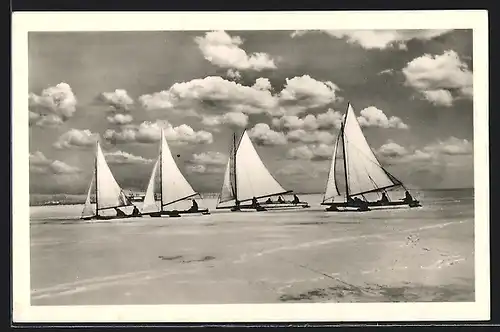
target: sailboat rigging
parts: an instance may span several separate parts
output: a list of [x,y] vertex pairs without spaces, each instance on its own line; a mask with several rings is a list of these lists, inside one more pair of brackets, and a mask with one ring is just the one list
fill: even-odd
[[[109,219],[135,217],[139,216],[137,208],[132,204],[116,181],[106,161],[98,140],[96,143],[96,153],[94,165],[94,173],[90,183],[81,217],[81,219],[87,220],[98,219]],[[127,215],[122,211],[118,209],[122,207],[129,207],[134,206],[134,213]],[[100,214],[100,211],[115,209],[116,213],[116,216]],[[93,188],[95,191],[95,212],[92,205],[91,198]]]
[[[209,214],[209,209],[199,209],[194,197],[197,196],[202,197],[199,193],[195,191],[180,171],[172,155],[162,128],[159,150],[159,156],[153,168],[144,199],[142,211],[142,215],[149,215],[153,217],[158,217],[163,215],[174,216],[179,216],[182,214],[196,213]],[[165,207],[170,206],[175,203],[188,199],[192,198],[193,206],[187,210],[166,210]],[[158,175],[158,184],[160,196],[159,206],[155,196],[155,190],[157,179]]]
[[[373,208],[414,207],[421,206],[419,202],[413,198],[403,183],[382,166],[368,144],[353,110],[352,105],[349,103],[334,146],[332,160],[325,191],[321,205],[328,205],[327,211],[350,210],[367,211]],[[405,197],[400,200],[390,200],[387,191],[402,187],[405,191]],[[371,202],[368,197],[376,195],[379,199]],[[335,198],[344,196],[344,201],[335,202]],[[342,179],[344,181],[343,196],[341,192]],[[338,159],[342,159],[342,164],[338,163]]]
[[[260,211],[271,209],[306,208],[310,205],[306,202],[300,202],[296,194],[293,201],[284,201],[282,195],[293,193],[293,191],[284,189],[281,185],[270,173],[260,158],[251,141],[246,130],[244,130],[238,141],[235,133],[233,133],[230,155],[226,167],[222,188],[218,198],[216,209],[229,209],[232,211],[239,211],[242,209],[248,209]],[[274,196],[279,196],[278,200],[274,202],[270,198]],[[263,198],[269,198],[264,202],[257,202]],[[232,202],[232,205],[224,206],[222,205],[228,202]],[[247,204],[241,204],[247,202]]]

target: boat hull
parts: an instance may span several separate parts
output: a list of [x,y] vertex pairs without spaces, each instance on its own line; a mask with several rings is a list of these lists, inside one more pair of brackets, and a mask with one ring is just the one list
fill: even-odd
[[143,213],[143,215],[148,215],[151,217],[161,217],[165,216],[170,217],[180,217],[183,215],[197,214],[204,215],[208,215],[210,214],[209,209],[201,209],[196,211],[182,210],[178,210],[162,211],[147,213]]
[[106,220],[125,219],[137,217],[142,217],[142,215],[135,215],[117,216],[108,216],[96,215],[98,216],[83,217],[79,219],[83,220],[87,220],[85,221],[92,220]]
[[331,203],[321,203],[321,205],[330,206],[324,210],[326,211],[331,212],[354,211],[363,212],[374,210],[393,209],[421,207],[421,204],[417,201],[413,201],[409,203],[407,202],[397,201],[399,202],[380,203],[382,202],[369,202],[364,206],[362,207],[348,204],[347,202]]
[[250,204],[245,205],[241,205],[238,207],[233,206],[227,207],[218,207],[215,209],[228,209],[232,212],[249,211],[255,211],[260,212],[264,211],[283,210],[292,210],[308,208],[311,206],[306,202],[301,202],[297,204],[289,203],[273,203],[269,204],[263,203],[259,203],[260,205],[257,209]]

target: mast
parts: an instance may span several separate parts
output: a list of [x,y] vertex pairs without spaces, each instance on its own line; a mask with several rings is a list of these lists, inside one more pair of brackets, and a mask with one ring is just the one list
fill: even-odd
[[[162,176],[162,171],[163,163],[162,152],[163,134],[163,127],[161,130],[160,149],[160,169],[159,173],[160,177],[160,196],[161,200],[160,211],[163,211],[163,192],[162,183],[163,185]],[[153,192],[154,194],[154,191]]]
[[95,171],[96,189],[96,216],[99,216],[98,197],[98,167],[97,158],[99,146],[99,141],[97,140],[96,144],[96,148],[95,165]]
[[236,134],[237,133],[233,132],[233,163],[232,168],[233,166],[234,182],[234,189],[235,203],[237,204],[238,202],[237,191],[236,166],[236,148]]
[[344,175],[345,175],[346,195],[346,201],[348,201],[349,195],[349,190],[347,174],[347,165],[346,161],[345,144],[345,133],[344,129],[345,127],[345,123],[347,119],[347,114],[349,110],[349,107],[350,103],[348,103],[347,108],[345,115],[344,121],[341,125],[342,145],[343,153]]

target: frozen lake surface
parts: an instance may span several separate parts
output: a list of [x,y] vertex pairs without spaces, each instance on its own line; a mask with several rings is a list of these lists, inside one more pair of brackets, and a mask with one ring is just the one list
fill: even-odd
[[281,303],[288,302],[361,302],[474,301],[474,223],[473,190],[460,190],[426,191],[420,193],[421,208],[363,212],[326,212],[320,204],[321,195],[301,195],[300,199],[309,201],[311,208],[293,211],[251,212],[233,213],[214,209],[216,201],[210,198],[201,205],[211,208],[212,215],[175,218],[136,218],[88,223],[78,220],[82,209],[81,205],[31,207],[31,305],[167,304]]

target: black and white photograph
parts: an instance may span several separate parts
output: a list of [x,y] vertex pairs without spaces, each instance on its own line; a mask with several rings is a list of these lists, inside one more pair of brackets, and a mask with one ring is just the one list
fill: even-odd
[[[38,320],[58,319],[65,309],[75,322],[82,307],[103,315],[107,308],[134,308],[159,320],[210,321],[210,311],[218,310],[213,319],[264,320],[363,320],[384,320],[390,314],[416,319],[488,318],[489,293],[477,287],[489,287],[488,172],[487,12],[433,12],[424,21],[415,13],[339,13],[307,14],[251,13],[199,14],[186,21],[172,14],[108,14],[31,14],[19,14],[18,35],[23,35],[13,69],[14,81],[14,183],[17,200],[14,207],[14,276],[18,270],[19,307],[23,302],[22,316],[33,309]],[[121,314],[110,311],[108,319],[134,319],[129,310]],[[449,306],[448,316],[439,316],[435,305]],[[185,304],[203,314],[179,313]],[[82,320],[104,319],[81,311]],[[401,309],[383,309],[382,305],[402,305]]]

